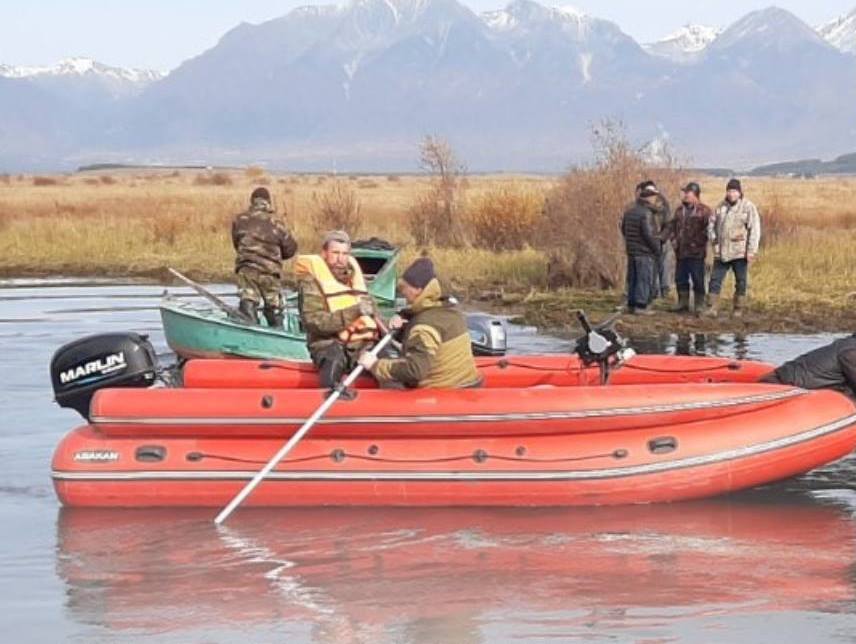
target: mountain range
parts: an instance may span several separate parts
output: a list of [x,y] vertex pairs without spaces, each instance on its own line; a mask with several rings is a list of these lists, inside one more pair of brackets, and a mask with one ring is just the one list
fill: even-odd
[[414,169],[417,143],[425,133],[447,137],[471,169],[555,171],[591,157],[591,126],[605,118],[623,122],[631,139],[657,148],[667,141],[687,164],[742,167],[789,158],[834,156],[856,148],[856,125],[847,107],[856,103],[856,10],[814,30],[788,11],[774,7],[750,13],[723,30],[691,24],[656,43],[640,45],[613,23],[566,7],[548,7],[529,0],[516,0],[503,9],[477,14],[455,0],[353,0],[345,5],[300,7],[281,17],[258,25],[240,24],[225,34],[216,45],[167,74],[109,67],[88,59],[69,59],[49,68],[0,67],[0,171],[68,168],[91,162],[236,164],[259,163],[284,170],[407,170]]

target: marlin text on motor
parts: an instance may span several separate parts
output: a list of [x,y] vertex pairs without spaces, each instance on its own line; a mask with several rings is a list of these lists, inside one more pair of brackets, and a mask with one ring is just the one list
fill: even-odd
[[123,352],[118,352],[71,368],[65,371],[60,374],[60,380],[63,385],[74,381],[84,376],[95,374],[105,375],[123,369],[127,366]]

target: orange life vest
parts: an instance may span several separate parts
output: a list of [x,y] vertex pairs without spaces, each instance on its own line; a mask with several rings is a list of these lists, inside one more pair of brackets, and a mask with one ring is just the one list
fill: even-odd
[[[343,284],[335,278],[327,264],[320,255],[299,255],[296,260],[294,266],[295,273],[298,278],[310,276],[315,280],[324,296],[328,312],[334,312],[358,304],[360,296],[367,296],[368,292],[362,271],[356,259],[349,257],[349,262],[352,274],[351,285]],[[375,320],[368,316],[361,316],[355,320],[344,330],[339,333],[339,339],[344,343],[375,340],[378,336],[378,329]]]

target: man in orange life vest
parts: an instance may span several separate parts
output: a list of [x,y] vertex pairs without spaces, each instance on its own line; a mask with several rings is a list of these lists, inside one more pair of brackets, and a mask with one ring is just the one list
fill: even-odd
[[344,374],[355,367],[358,354],[378,339],[378,328],[375,318],[378,314],[376,306],[367,289],[361,269],[351,254],[351,240],[345,231],[332,231],[325,236],[320,255],[299,255],[295,264],[295,273],[299,280],[299,305],[302,323],[306,332],[308,348],[313,362],[318,369],[322,387],[335,389]]

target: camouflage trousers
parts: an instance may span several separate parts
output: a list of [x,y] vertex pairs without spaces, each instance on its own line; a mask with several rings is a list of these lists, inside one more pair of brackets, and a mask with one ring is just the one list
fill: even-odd
[[239,299],[251,301],[257,305],[263,304],[263,308],[278,311],[283,309],[283,303],[280,278],[269,274],[262,273],[251,268],[241,268],[236,275]]

